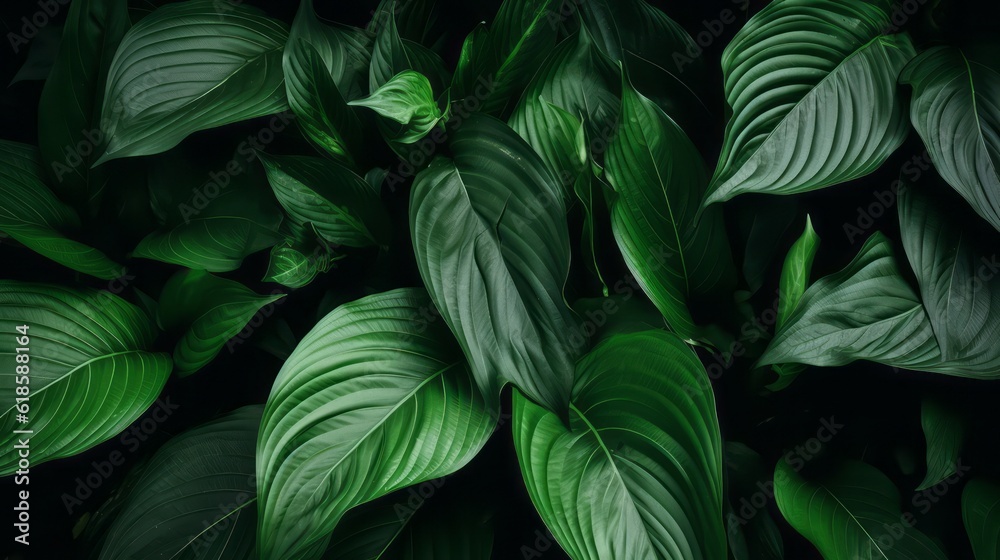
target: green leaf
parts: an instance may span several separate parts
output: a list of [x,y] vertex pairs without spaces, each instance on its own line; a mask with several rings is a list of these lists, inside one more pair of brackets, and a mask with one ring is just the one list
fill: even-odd
[[272,248],[268,268],[263,280],[267,282],[275,282],[294,289],[304,287],[313,281],[317,275],[328,271],[335,259],[326,248],[317,244],[313,250],[303,253],[304,247],[287,241]]
[[925,369],[940,360],[940,354],[929,319],[917,295],[902,276],[890,242],[879,232],[868,239],[857,256],[843,270],[818,280],[806,290],[798,304],[769,345],[757,365],[800,363],[818,366],[839,366],[861,359],[912,369]]
[[[488,43],[478,55],[487,57],[486,61],[477,65],[478,69],[488,71],[490,78],[482,75],[475,77],[477,81],[481,77],[488,79],[492,87],[483,109],[492,114],[500,115],[505,114],[507,107],[515,105],[523,91],[556,44],[556,30],[551,24],[557,2],[550,0],[504,0],[498,12],[488,35]],[[465,88],[471,88],[472,84],[466,83]]]
[[450,474],[471,460],[485,443],[496,424],[485,401],[476,389],[464,360],[441,323],[421,321],[419,311],[432,305],[425,292],[415,289],[404,289],[371,296],[339,307],[319,322],[305,337],[279,373],[267,402],[258,442],[257,463],[260,520],[258,542],[262,560],[319,558],[332,531],[348,509],[406,486]]
[[266,17],[254,8],[225,4],[223,9],[215,0],[193,0],[160,7],[129,30],[120,44],[109,71],[101,115],[102,131],[111,140],[96,165],[115,158],[161,153],[175,146],[191,133],[282,111],[288,108],[281,69],[282,52],[288,33],[285,24]]
[[257,515],[256,508],[255,445],[263,407],[253,405],[241,408],[222,417],[174,437],[158,450],[140,474],[126,495],[100,554],[100,560],[125,560],[137,558],[193,558],[219,560],[251,560],[255,558],[254,545]]
[[79,219],[75,212],[56,198],[42,180],[44,172],[37,148],[18,143],[0,140],[0,232],[5,233],[26,247],[62,265],[83,273],[107,280],[118,278],[125,269],[96,249],[65,237],[60,231],[80,227]]
[[1000,74],[985,65],[969,60],[960,49],[952,47],[934,47],[923,52],[909,63],[900,75],[900,82],[914,87],[909,117],[925,145],[938,172],[976,211],[996,229],[1000,230],[1000,176],[997,170],[1000,165],[1000,103]]
[[769,197],[756,199],[751,198],[743,200],[740,205],[733,208],[736,213],[734,219],[740,239],[745,239],[743,254],[742,273],[750,292],[755,293],[762,287],[772,270],[772,264],[781,249],[784,237],[798,217],[798,201],[791,197],[775,198]]
[[[427,500],[416,493],[420,490],[411,488],[405,498],[402,491],[352,509],[333,533],[323,560],[490,560],[493,543],[493,525],[490,512],[478,500],[467,495],[452,500],[442,499],[435,495]],[[420,503],[414,504],[415,497]]]
[[540,122],[544,117],[534,114],[542,108],[536,100],[542,99],[578,118],[583,122],[588,138],[588,149],[593,157],[602,156],[619,125],[617,121],[620,110],[619,96],[621,84],[620,70],[595,46],[591,35],[582,29],[575,37],[561,42],[541,66],[529,85],[509,121],[513,130],[526,131],[534,123]]
[[529,146],[502,122],[480,114],[472,114],[453,135],[451,145],[454,160],[439,157],[415,179],[410,201],[410,227],[419,270],[436,306],[460,342],[482,393],[493,399],[508,381],[542,405],[565,416],[572,380],[574,359],[585,341],[572,339],[574,320],[561,292],[569,270],[570,250],[563,193],[557,180]]
[[925,535],[912,526],[916,519],[910,514],[903,515],[900,508],[900,494],[891,480],[875,468],[860,462],[848,462],[834,473],[819,480],[807,480],[786,461],[779,461],[774,477],[774,491],[777,504],[785,519],[817,548],[825,560],[854,560],[858,558],[879,558],[887,560],[947,560],[947,556]]
[[960,413],[935,398],[925,397],[922,402],[921,415],[921,423],[926,441],[926,453],[927,473],[921,484],[915,490],[922,491],[936,485],[957,472],[964,436],[965,426]]
[[814,258],[819,247],[820,239],[812,226],[811,219],[807,214],[805,230],[792,246],[787,254],[783,266],[779,286],[779,301],[776,327],[780,328],[787,320],[798,304],[807,288]]
[[528,491],[543,520],[564,550],[574,559],[662,559],[681,560],[720,559],[726,556],[726,538],[722,520],[722,446],[713,393],[705,370],[693,351],[672,335],[661,330],[611,336],[578,361],[568,430],[559,418],[515,392],[513,426],[515,446]]
[[46,80],[55,64],[63,31],[63,26],[51,23],[39,29],[37,34],[32,40],[26,60],[7,86],[10,87],[19,82],[28,81]]
[[389,236],[389,222],[377,192],[373,191],[366,181],[348,168],[336,162],[305,156],[281,156],[258,153],[276,197],[294,224],[303,227],[312,224],[321,237],[330,243],[355,247],[387,244]]
[[[155,400],[170,373],[171,363],[167,354],[147,352],[155,337],[154,325],[140,309],[105,291],[69,289],[52,285],[3,280],[0,284],[0,328],[9,335],[0,339],[0,356],[10,369],[0,385],[1,401],[9,404],[0,415],[3,449],[0,461],[0,477],[18,470],[17,438],[30,437],[31,465],[36,466],[48,461],[78,454],[117,435],[142,414]],[[15,407],[16,387],[30,385],[30,402],[23,412]],[[28,355],[28,380],[21,382],[16,368],[15,355]],[[26,344],[18,344],[15,327],[28,326]],[[32,430],[29,436],[15,434],[13,430]],[[17,420],[19,413],[28,416],[27,424]],[[30,350],[18,352],[19,347]]]
[[443,91],[448,81],[447,72],[440,56],[419,44],[400,38],[396,24],[396,17],[391,12],[378,30],[374,44],[369,74],[369,92],[375,92],[398,74],[406,70],[413,70],[422,74],[429,79],[433,91]]
[[90,171],[91,163],[101,154],[109,138],[102,135],[99,117],[103,102],[105,82],[116,48],[131,25],[128,17],[126,0],[79,0],[70,4],[58,55],[39,99],[38,132],[41,156],[55,181],[54,187],[60,194],[77,203],[95,200],[104,184],[102,172]]
[[176,372],[181,378],[197,371],[212,361],[229,339],[239,334],[261,309],[282,298],[285,294],[259,295],[237,282],[216,277],[202,270],[189,270],[176,273],[167,281],[159,298],[158,321],[164,330],[186,329],[176,346],[173,355]]
[[[170,229],[154,232],[142,240],[133,252],[131,256],[149,259],[212,272],[226,272],[238,269],[247,256],[275,245],[280,239],[277,227],[281,217],[269,218],[267,222],[257,221],[255,214],[244,215],[202,215]],[[235,201],[241,200],[241,195],[234,194],[231,198]]]
[[726,485],[728,498],[727,502],[726,525],[729,533],[730,545],[730,552],[735,560],[784,560],[784,543],[777,525],[766,508],[760,508],[753,502],[770,476],[762,456],[744,444],[737,442],[725,442],[725,462],[727,469]]
[[696,217],[707,180],[707,175],[697,150],[677,124],[658,107],[633,89],[626,76],[624,82],[619,129],[609,145],[605,171],[616,196],[611,197],[612,229],[627,266],[673,330],[685,338],[698,338],[699,334],[688,308],[688,303],[693,297],[723,295],[735,285],[736,275],[720,214],[715,208],[697,222]]
[[977,478],[970,481],[963,490],[962,499],[963,520],[975,555],[975,560],[1000,560],[1000,540],[996,529],[1000,524],[1000,486],[992,481]]
[[371,38],[360,30],[342,26],[328,26],[318,21],[312,6],[312,0],[302,0],[290,31],[282,62],[289,105],[306,136],[326,152],[347,162],[354,161],[348,149],[357,142],[362,134],[360,122],[346,101],[362,96],[367,87],[366,79],[371,56]]
[[993,245],[972,232],[947,209],[928,196],[905,187],[898,195],[899,218],[903,244],[912,269],[916,277],[921,299],[940,350],[940,361],[927,370],[977,379],[996,379],[1000,374],[1000,347],[996,343],[1000,334],[1000,282],[991,281],[998,267]]
[[418,72],[408,70],[399,73],[366,98],[351,101],[348,105],[368,107],[380,115],[403,125],[399,135],[392,137],[395,141],[406,144],[411,144],[423,138],[442,120],[443,116],[436,103],[430,83],[427,78]]
[[370,34],[377,34],[381,27],[385,26],[396,11],[395,22],[398,26],[398,35],[402,38],[418,43],[424,43],[429,39],[436,16],[435,12],[436,4],[435,0],[380,0],[367,29]]
[[878,168],[904,140],[910,130],[905,118],[905,104],[898,94],[895,80],[900,70],[915,53],[907,35],[882,35],[890,25],[888,0],[851,1],[827,0],[776,0],[752,17],[725,49],[722,62],[726,96],[732,115],[727,125],[722,152],[704,204],[725,201],[743,193],[794,194],[826,187],[864,176]]

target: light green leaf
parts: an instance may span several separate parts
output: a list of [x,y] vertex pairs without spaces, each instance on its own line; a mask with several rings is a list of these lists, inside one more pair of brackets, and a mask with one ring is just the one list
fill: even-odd
[[411,144],[423,138],[442,120],[443,116],[436,103],[430,83],[427,78],[418,72],[408,70],[399,73],[366,98],[351,101],[348,105],[368,107],[380,115],[403,125],[398,136],[394,135],[393,140],[406,144]]
[[970,60],[957,48],[940,46],[928,49],[910,62],[900,75],[900,82],[913,87],[910,117],[914,127],[922,138],[937,171],[985,220],[1000,231],[1000,135],[1000,74],[988,67]]
[[811,219],[807,214],[805,230],[792,246],[787,254],[783,266],[779,286],[779,301],[777,319],[777,327],[781,328],[798,304],[808,286],[813,261],[820,244],[820,239],[812,226]]
[[978,478],[970,481],[963,490],[962,499],[963,519],[975,556],[975,560],[1000,560],[1000,537],[996,529],[1000,524],[1000,485],[992,481]]
[[[117,435],[142,414],[154,401],[162,389],[171,370],[171,362],[167,354],[147,352],[155,337],[154,325],[140,309],[106,291],[76,290],[51,285],[0,280],[0,328],[9,335],[0,339],[0,358],[8,365],[10,374],[0,377],[0,396],[7,405],[0,415],[3,449],[0,459],[0,477],[18,470],[17,438],[30,438],[31,465],[36,466],[48,461],[78,454]],[[28,379],[21,384],[15,361],[18,354],[28,356]],[[30,401],[17,410],[15,387],[30,386]],[[16,327],[28,326],[26,344],[17,344]],[[13,430],[32,430],[30,435],[15,434]],[[27,416],[27,423],[16,420],[21,413]],[[29,348],[20,353],[15,348]]]
[[306,136],[326,152],[347,162],[353,162],[353,157],[348,150],[361,136],[361,123],[345,102],[363,95],[367,86],[366,79],[371,56],[371,38],[360,30],[342,26],[328,26],[318,21],[312,6],[312,0],[302,0],[290,32],[282,60],[288,102]]
[[928,317],[917,295],[903,277],[889,241],[879,232],[868,239],[857,256],[841,271],[818,280],[806,290],[795,309],[778,331],[757,365],[801,363],[817,366],[839,366],[861,359],[912,369],[926,369],[940,360],[940,352]]
[[316,245],[313,250],[309,252],[304,246],[287,242],[276,246],[271,251],[268,269],[262,281],[279,283],[287,287],[295,289],[303,287],[312,282],[318,274],[327,272],[336,258],[333,258],[328,250],[320,245]]
[[266,17],[254,8],[226,4],[223,10],[215,0],[193,0],[161,6],[129,30],[120,44],[110,69],[101,112],[102,131],[110,140],[104,153],[94,165],[116,158],[160,153],[175,146],[191,133],[282,111],[288,108],[281,69],[282,50],[288,34],[285,24]]
[[658,107],[633,89],[625,77],[619,128],[609,146],[605,171],[616,195],[611,197],[612,228],[619,248],[630,271],[675,332],[685,338],[694,339],[700,336],[688,308],[688,302],[695,297],[724,296],[735,284],[735,270],[718,209],[711,209],[697,221],[696,217],[707,180],[707,175],[697,150],[677,124]]
[[726,538],[722,516],[722,445],[713,394],[706,371],[692,350],[672,334],[659,330],[612,336],[578,361],[568,429],[558,417],[514,392],[513,427],[516,451],[530,496],[550,531],[569,556],[577,560],[658,559],[685,560],[720,559],[726,557]]
[[[877,558],[887,560],[947,560],[947,556],[925,535],[911,525],[916,522],[911,513],[904,517],[900,508],[900,494],[892,481],[875,468],[860,462],[848,462],[835,473],[820,480],[807,480],[786,461],[780,461],[775,471],[774,490],[776,502],[784,518],[817,548],[825,560],[854,560],[858,558]],[[905,519],[912,519],[914,523],[905,523]]]
[[305,156],[281,156],[258,153],[276,197],[294,224],[303,227],[312,224],[321,237],[330,243],[355,247],[388,244],[389,222],[379,197],[363,179],[348,168],[336,162]]
[[905,104],[897,92],[896,75],[915,53],[907,35],[882,35],[890,25],[888,0],[776,0],[752,17],[727,46],[722,58],[726,96],[732,114],[726,129],[722,152],[704,204],[728,200],[741,193],[791,194],[814,190],[864,176],[878,168],[904,140],[910,130],[905,118]]
[[925,477],[916,490],[921,491],[936,485],[957,472],[964,436],[965,426],[959,411],[953,409],[936,398],[926,397],[922,400],[921,423],[926,442],[926,457],[927,471]]
[[502,122],[480,114],[472,114],[453,135],[451,147],[455,159],[438,158],[415,179],[410,202],[410,225],[418,267],[434,302],[464,350],[480,388],[489,399],[497,395],[508,381],[544,406],[565,416],[573,374],[573,363],[585,341],[572,339],[573,318],[561,291],[568,275],[570,252],[563,193],[555,177],[527,144]]
[[100,560],[126,560],[155,557],[224,560],[253,560],[257,517],[256,506],[255,447],[263,406],[254,405],[241,408],[222,417],[174,437],[158,450],[136,479],[125,496],[100,554]]
[[26,247],[58,263],[80,272],[108,280],[117,278],[123,274],[124,268],[97,250],[66,237],[59,232],[80,227],[79,219],[75,212],[56,198],[42,180],[44,173],[38,150],[28,145],[0,140],[0,232],[5,233]]
[[102,153],[108,139],[100,134],[100,113],[103,102],[105,82],[116,48],[130,26],[126,0],[81,0],[70,3],[58,55],[39,99],[38,132],[40,151],[56,191],[74,203],[90,202],[98,197],[104,184],[103,170],[90,170],[91,163]]
[[202,270],[188,270],[176,273],[167,281],[159,298],[158,321],[164,330],[186,329],[174,349],[173,357],[177,375],[183,378],[197,371],[212,361],[229,339],[239,334],[261,309],[282,298],[285,294],[259,295],[237,282],[216,277]]
[[349,509],[406,486],[447,475],[462,467],[478,453],[495,427],[495,419],[475,386],[463,358],[442,323],[421,321],[419,310],[432,304],[424,291],[415,289],[403,289],[367,297],[339,307],[319,322],[305,337],[279,373],[267,402],[258,442],[257,463],[260,521],[258,538],[261,560],[320,558],[331,532]]

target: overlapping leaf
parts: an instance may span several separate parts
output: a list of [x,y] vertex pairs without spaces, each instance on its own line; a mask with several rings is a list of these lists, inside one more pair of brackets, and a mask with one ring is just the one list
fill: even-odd
[[630,270],[672,329],[685,338],[698,338],[698,330],[690,314],[687,303],[692,297],[723,294],[735,284],[735,270],[718,209],[709,209],[698,221],[696,217],[707,177],[698,152],[679,126],[654,104],[633,89],[626,79],[623,90],[619,128],[610,143],[605,170],[616,196],[611,197],[612,226],[616,240]]
[[565,415],[572,381],[574,359],[583,341],[572,342],[573,318],[561,294],[569,269],[570,251],[563,192],[557,180],[528,144],[503,123],[476,113],[453,134],[451,146],[454,160],[438,158],[416,178],[410,200],[410,226],[419,270],[435,304],[461,344],[480,388],[491,399],[510,381],[531,398],[550,409]]
[[896,75],[915,53],[907,35],[883,35],[890,25],[888,0],[776,0],[759,12],[738,32],[722,56],[726,95],[732,114],[727,125],[723,148],[705,203],[722,202],[742,193],[792,194],[818,189],[872,173],[903,141],[908,133],[904,103],[896,89]]
[[266,17],[253,8],[208,0],[193,0],[160,7],[129,30],[119,46],[108,74],[101,113],[102,131],[110,140],[98,163],[121,157],[154,154],[171,149],[191,133],[284,110],[288,107],[281,68],[282,51],[288,34],[285,24]]
[[[8,366],[10,374],[2,376],[0,388],[5,406],[0,413],[4,450],[0,456],[0,475],[12,474],[18,467],[17,438],[30,438],[31,465],[80,453],[117,435],[143,413],[158,396],[171,370],[171,363],[167,354],[147,352],[155,336],[154,326],[141,310],[109,292],[71,289],[51,285],[0,280],[0,327],[9,335],[0,340],[0,357]],[[19,403],[15,400],[17,383],[16,357],[19,353],[30,357],[26,360],[30,402]],[[27,325],[28,345],[17,344],[15,327]],[[13,430],[32,430],[29,436],[15,434]],[[26,423],[17,419],[22,413],[27,417]],[[18,404],[25,404],[27,410],[18,410]],[[18,353],[18,346],[30,349]]]
[[797,531],[812,542],[826,560],[854,560],[858,558],[880,558],[886,560],[947,560],[947,556],[925,535],[918,529],[902,522],[899,492],[891,480],[875,468],[860,462],[851,462],[844,465],[835,473],[820,480],[808,480],[786,461],[780,461],[775,471],[774,490],[775,499],[782,514]]
[[955,410],[939,400],[928,396],[923,401],[921,411],[921,423],[926,442],[926,475],[916,490],[921,491],[936,485],[957,472],[964,436],[965,426],[959,411]]
[[388,219],[378,195],[365,180],[346,167],[336,162],[305,156],[278,156],[259,153],[258,156],[263,163],[270,183],[279,202],[283,206],[292,222],[301,227],[312,225],[321,237],[330,243],[355,247],[387,244],[389,229]]
[[224,560],[253,560],[257,516],[256,505],[255,447],[263,406],[252,404],[172,438],[158,451],[133,482],[130,490],[124,497],[100,554],[100,560],[126,560],[155,557]]
[[962,501],[963,519],[976,560],[995,560],[1000,559],[1000,534],[995,530],[1000,524],[1000,485],[994,482],[983,479],[972,479],[963,490]]
[[38,149],[23,144],[0,140],[0,230],[28,248],[71,269],[105,279],[114,279],[121,275],[124,268],[110,259],[98,250],[66,237],[59,232],[79,226],[79,219],[75,212],[56,198],[43,181],[44,173]]
[[430,83],[427,78],[418,72],[407,70],[396,75],[368,97],[350,102],[349,105],[366,107],[373,110],[383,117],[390,119],[402,125],[398,135],[393,135],[392,140],[406,144],[414,143],[428,134],[442,119],[443,115],[436,103]]
[[911,121],[923,140],[938,172],[987,221],[1000,230],[1000,103],[1000,74],[988,67],[970,60],[959,49],[952,47],[934,47],[920,54],[901,73],[900,82],[913,86],[913,97],[910,109]]
[[326,152],[347,162],[354,161],[348,150],[361,136],[360,122],[346,103],[363,95],[367,88],[367,73],[371,55],[371,38],[360,30],[341,26],[329,26],[320,22],[314,13],[312,0],[302,0],[288,37],[288,43],[283,54],[282,63],[289,106],[298,119],[298,124],[309,138]]
[[259,295],[237,282],[216,277],[206,272],[198,270],[179,271],[166,283],[160,296],[157,317],[161,327],[166,330],[185,329],[174,350],[173,357],[177,374],[182,377],[192,374],[206,365],[220,352],[228,340],[239,334],[261,309],[282,298],[284,294]]
[[613,335],[579,360],[572,397],[569,428],[556,416],[515,392],[513,419],[515,446],[528,491],[543,520],[566,552],[574,559],[628,560],[636,558],[683,560],[717,559],[726,557],[726,540],[722,517],[722,447],[713,393],[705,369],[692,351],[673,335],[660,330]]
[[442,322],[429,322],[418,313],[431,302],[423,290],[404,289],[371,296],[339,307],[320,321],[298,346],[279,373],[268,399],[258,443],[257,464],[260,521],[258,540],[262,560],[320,558],[330,534],[348,509],[398,489],[453,472],[475,457],[494,428],[495,419],[474,384],[467,367]]

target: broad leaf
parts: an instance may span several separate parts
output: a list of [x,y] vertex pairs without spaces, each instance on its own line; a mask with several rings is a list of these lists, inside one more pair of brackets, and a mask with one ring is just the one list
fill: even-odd
[[964,421],[959,411],[952,408],[935,398],[925,397],[922,403],[921,414],[921,423],[926,442],[926,475],[916,490],[921,491],[934,486],[943,481],[957,472],[965,431]]
[[100,554],[100,560],[130,560],[136,558],[192,558],[218,560],[253,560],[257,514],[256,507],[255,445],[263,407],[253,405],[241,408],[220,418],[176,436],[159,449],[137,478],[125,496]]
[[982,479],[972,479],[963,490],[962,499],[963,520],[975,555],[975,560],[1000,560],[1000,537],[995,529],[1000,525],[1000,484]]
[[573,345],[573,317],[561,294],[569,269],[570,252],[563,193],[557,180],[528,144],[503,123],[475,113],[453,134],[451,145],[454,160],[438,158],[415,179],[410,202],[410,226],[419,270],[434,302],[460,342],[482,392],[493,399],[509,381],[541,405],[565,415],[572,380],[573,363],[582,342]]
[[[18,468],[17,438],[30,438],[31,465],[35,466],[50,460],[76,455],[115,436],[127,427],[154,402],[170,373],[171,363],[167,354],[147,352],[155,337],[154,325],[140,309],[105,291],[68,289],[52,285],[0,280],[0,327],[9,335],[0,340],[0,356],[10,368],[0,383],[3,403],[10,403],[0,414],[3,450],[0,461],[0,476],[11,474]],[[17,403],[16,386],[30,386],[30,401]],[[16,327],[27,326],[26,343],[19,344]],[[32,435],[17,435],[13,430],[32,430]],[[25,364],[27,373],[16,368]],[[19,419],[22,414],[28,418],[26,422]],[[29,356],[18,360],[17,355]]]
[[313,226],[321,237],[330,243],[355,247],[387,244],[389,233],[388,218],[378,196],[364,179],[346,167],[336,162],[305,156],[280,156],[257,153],[263,164],[275,195],[293,223],[301,227]]
[[722,58],[726,96],[731,112],[719,161],[705,203],[721,202],[743,193],[793,194],[818,189],[860,177],[874,171],[901,144],[909,132],[904,103],[897,92],[896,77],[915,51],[907,35],[882,35],[890,25],[888,0],[867,0],[844,2],[837,0],[776,0],[752,17],[727,46]]
[[405,289],[375,295],[341,306],[321,320],[302,341],[280,371],[268,399],[258,443],[257,464],[260,521],[258,541],[262,560],[319,558],[333,528],[350,508],[404,487],[454,472],[476,456],[496,424],[473,381],[466,365],[442,323],[420,320],[419,310],[431,304],[423,290]]
[[939,361],[940,354],[929,319],[917,295],[903,277],[890,243],[881,233],[875,233],[864,245],[859,253],[845,269],[818,280],[806,290],[798,304],[769,345],[757,365],[801,363],[817,366],[837,366],[864,359],[910,369],[926,369]]
[[442,120],[443,116],[435,100],[431,86],[427,78],[418,72],[408,70],[399,73],[366,98],[351,101],[349,105],[366,107],[373,110],[382,116],[403,125],[398,135],[393,135],[392,140],[406,144],[411,144],[423,138]]
[[312,251],[305,250],[303,246],[286,242],[276,246],[271,250],[268,268],[263,280],[269,282],[275,282],[294,289],[304,287],[313,281],[317,275],[328,271],[336,258],[332,257],[329,251],[321,245],[316,245]]
[[380,28],[387,24],[395,11],[395,21],[398,25],[398,35],[402,38],[418,43],[425,43],[430,39],[440,39],[428,36],[437,17],[435,12],[436,4],[433,0],[408,0],[404,2],[397,0],[380,0],[367,29],[369,33],[377,34]]
[[561,42],[550,55],[535,75],[510,119],[510,127],[520,132],[528,130],[532,123],[539,123],[545,117],[534,114],[543,108],[534,100],[542,99],[578,118],[583,122],[588,138],[588,150],[598,163],[603,162],[603,156],[618,127],[617,119],[620,111],[619,95],[621,86],[620,71],[595,45],[589,33],[584,29],[572,37]]
[[935,365],[933,371],[981,379],[996,379],[1000,374],[1000,347],[996,343],[1000,334],[1000,282],[992,281],[999,267],[991,240],[983,239],[932,198],[912,188],[905,188],[898,195],[899,218],[903,244],[912,269],[916,277],[922,301],[940,348],[941,363]]
[[264,16],[255,9],[239,5],[226,5],[223,10],[215,0],[192,0],[160,7],[129,30],[119,46],[108,75],[101,114],[102,130],[110,139],[105,152],[94,165],[116,158],[160,153],[173,147],[191,133],[288,109],[281,66],[282,49],[287,38],[287,27],[282,23]]
[[899,492],[891,480],[875,468],[860,462],[847,463],[834,473],[819,480],[808,480],[786,461],[779,461],[774,477],[774,493],[777,504],[784,518],[817,548],[825,560],[854,560],[858,558],[878,558],[886,560],[947,560],[947,556],[925,535],[913,526],[915,518],[910,514],[903,515],[900,508],[901,498]]
[[200,211],[184,202],[180,204],[182,218],[175,223],[168,220],[168,226],[146,236],[132,252],[132,256],[145,258],[211,272],[226,272],[238,269],[246,257],[273,246],[282,239],[278,229],[282,219],[281,212],[271,202],[250,191],[254,185],[242,183],[208,202]]
[[922,53],[906,66],[899,78],[901,83],[913,86],[913,97],[910,109],[911,122],[921,137],[938,172],[988,222],[1000,231],[1000,135],[1000,74],[985,65],[969,60],[960,49],[950,47],[934,47]]
[[115,279],[123,273],[124,268],[111,260],[99,251],[64,236],[60,231],[77,228],[80,224],[75,212],[56,198],[42,180],[44,173],[38,149],[22,144],[0,140],[0,232],[5,233],[26,247],[52,260],[77,271],[104,279]]
[[367,89],[367,73],[371,55],[371,39],[360,30],[342,26],[329,26],[320,22],[313,11],[312,0],[302,0],[290,31],[282,62],[288,103],[307,137],[328,153],[349,162],[354,160],[348,149],[361,135],[360,122],[345,102],[362,96]]
[[239,334],[261,309],[282,298],[285,294],[259,295],[237,282],[216,277],[206,272],[198,270],[179,271],[168,280],[160,295],[157,319],[163,330],[185,329],[174,350],[173,358],[177,374],[182,377],[189,375],[207,365],[222,349],[228,340]]
[[659,330],[612,336],[578,361],[571,405],[569,428],[556,416],[515,392],[513,423],[515,446],[529,493],[544,522],[565,551],[575,560],[660,559],[683,560],[722,559],[726,554],[726,539],[722,516],[722,447],[713,393],[705,370],[694,353],[672,334]]
[[[130,26],[126,0],[79,0],[70,4],[58,55],[39,99],[38,126],[41,155],[50,172],[56,191],[77,203],[88,202],[98,196],[103,185],[102,171],[90,170],[91,165],[107,145],[108,138],[102,135],[99,118],[103,102],[105,81],[116,48]],[[127,106],[116,106],[119,112],[127,110]]]
[[413,70],[422,74],[429,79],[433,91],[443,91],[448,83],[446,70],[440,56],[419,44],[400,38],[395,18],[391,13],[384,19],[384,25],[379,26],[374,44],[369,73],[369,92],[375,92],[398,74],[406,70]]
[[618,131],[610,143],[605,171],[616,195],[611,197],[612,226],[616,240],[629,269],[673,330],[685,338],[698,338],[699,334],[688,308],[688,302],[694,297],[725,295],[735,284],[735,270],[718,209],[710,209],[697,221],[696,217],[707,180],[707,175],[697,150],[677,124],[658,107],[633,89],[625,78]]

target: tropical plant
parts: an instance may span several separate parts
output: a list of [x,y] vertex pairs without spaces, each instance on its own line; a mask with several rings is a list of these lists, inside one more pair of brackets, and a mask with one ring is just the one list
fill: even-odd
[[996,67],[995,20],[945,0],[741,0],[667,5],[649,0],[506,0],[480,3],[416,0],[345,3],[214,0],[73,0],[30,4],[21,34],[8,37],[23,63],[6,94],[7,139],[0,140],[0,468],[16,519],[13,557],[118,559],[291,560],[570,558],[574,560],[999,559],[1000,452],[995,445],[1000,368],[1000,67]]

